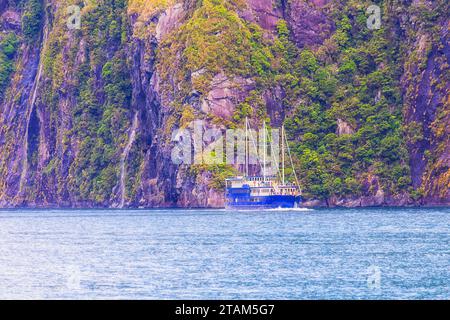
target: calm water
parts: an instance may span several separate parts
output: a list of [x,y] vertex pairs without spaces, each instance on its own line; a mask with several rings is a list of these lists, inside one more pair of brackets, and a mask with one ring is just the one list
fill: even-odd
[[435,209],[373,209],[241,212],[229,212],[221,210],[126,210],[122,211],[100,210],[0,211],[0,298],[82,298],[231,299],[383,299],[388,298],[411,299],[450,299],[450,208]]

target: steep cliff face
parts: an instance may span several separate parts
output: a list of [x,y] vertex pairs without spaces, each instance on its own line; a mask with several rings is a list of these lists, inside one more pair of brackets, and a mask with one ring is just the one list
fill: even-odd
[[[445,1],[382,1],[382,29],[367,30],[365,10],[371,2],[336,1],[184,0],[112,0],[94,1],[24,0],[0,2],[0,62],[0,206],[142,207],[161,206],[219,207],[223,205],[223,179],[237,169],[221,164],[176,165],[172,160],[172,133],[179,128],[189,128],[195,120],[203,120],[206,126],[223,129],[242,127],[244,117],[250,117],[255,127],[267,119],[273,127],[285,123],[292,142],[295,163],[307,198],[318,204],[358,206],[363,205],[449,204],[449,86],[448,7]],[[68,28],[69,5],[81,6],[81,29]]]
[[450,82],[449,62],[450,58],[449,33],[449,11],[448,4],[438,2],[425,2],[417,1],[410,15],[401,14],[399,21],[399,26],[405,39],[405,48],[404,71],[402,78],[402,85],[404,100],[404,120],[407,131],[407,140],[410,157],[410,163],[413,187],[423,193],[425,202],[440,203],[446,203],[450,197],[450,145],[449,141],[450,133],[450,106],[449,102]]

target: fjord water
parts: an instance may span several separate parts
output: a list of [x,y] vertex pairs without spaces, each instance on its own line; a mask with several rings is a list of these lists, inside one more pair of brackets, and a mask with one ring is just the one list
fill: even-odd
[[112,299],[123,298],[148,299],[424,299],[450,299],[450,208],[404,209],[354,209],[235,212],[218,210],[0,210],[0,298]]

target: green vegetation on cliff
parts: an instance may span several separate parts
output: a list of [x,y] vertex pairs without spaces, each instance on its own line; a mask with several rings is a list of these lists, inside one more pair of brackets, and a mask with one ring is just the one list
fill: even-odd
[[[127,137],[126,131],[130,124],[131,84],[125,49],[126,33],[125,17],[126,1],[107,0],[101,5],[89,4],[83,18],[81,30],[74,30],[69,33],[64,28],[65,11],[57,12],[60,20],[55,23],[60,27],[54,30],[45,56],[45,71],[54,84],[48,87],[45,95],[47,104],[56,112],[61,101],[66,95],[71,95],[76,101],[71,117],[73,121],[71,131],[65,134],[65,149],[70,150],[77,144],[77,156],[69,169],[69,181],[58,181],[71,192],[78,201],[105,203],[111,200],[114,187],[118,180],[120,156]],[[68,70],[74,74],[73,82],[63,83],[63,78],[64,64],[68,64]],[[80,52],[78,46],[82,38],[86,45],[86,49]],[[61,52],[65,46],[68,50],[68,55]],[[77,56],[82,53],[81,64]]]
[[[382,9],[381,30],[367,29],[367,8],[373,1],[326,1],[280,0],[272,1],[220,0],[130,0],[62,1],[22,0],[6,6],[8,22],[2,20],[0,40],[0,101],[5,112],[0,114],[0,203],[11,200],[45,205],[55,202],[67,204],[106,206],[116,204],[123,190],[126,202],[135,205],[201,205],[210,199],[193,201],[191,197],[215,197],[212,188],[221,194],[224,178],[236,173],[235,168],[227,165],[195,165],[190,168],[174,166],[170,158],[172,131],[178,127],[186,128],[191,121],[200,119],[223,128],[242,128],[245,117],[249,117],[254,127],[264,121],[275,127],[285,123],[295,164],[306,198],[326,200],[347,199],[373,195],[418,200],[430,194],[446,197],[450,180],[448,164],[448,61],[444,18],[449,10],[446,1],[408,3],[400,0],[375,1]],[[80,30],[68,29],[66,7],[80,5],[82,17]],[[21,152],[28,157],[28,167],[22,168]],[[130,130],[132,122],[138,127],[131,142]],[[30,106],[30,92],[37,88],[34,104]]]
[[[408,155],[402,137],[401,127],[402,121],[402,104],[399,83],[399,43],[390,37],[389,31],[392,26],[386,25],[380,30],[369,30],[366,26],[366,17],[362,6],[354,6],[350,3],[339,7],[334,15],[336,31],[330,40],[313,52],[306,48],[293,54],[284,49],[286,59],[293,67],[281,76],[290,80],[287,89],[290,93],[285,101],[286,105],[293,108],[294,114],[285,122],[291,137],[301,137],[293,146],[298,158],[302,182],[305,187],[306,195],[325,199],[331,196],[359,195],[375,185],[364,186],[372,175],[380,178],[379,185],[385,192],[396,194],[407,190],[411,183],[408,162]],[[279,35],[281,39],[286,38],[285,31]]]
[[[245,116],[267,119],[267,110],[262,96],[273,88],[280,88],[285,94],[284,100],[278,102],[289,116],[286,121],[288,132],[295,141],[292,145],[306,196],[326,199],[334,195],[341,196],[358,195],[363,192],[364,182],[374,176],[379,177],[379,187],[393,195],[407,190],[411,184],[406,147],[402,139],[402,104],[399,86],[399,43],[388,34],[393,25],[386,25],[380,30],[368,30],[366,24],[365,6],[350,3],[333,7],[333,17],[336,28],[334,35],[323,45],[312,50],[308,47],[301,49],[294,44],[286,21],[280,19],[277,29],[277,36],[271,40],[263,36],[263,30],[256,24],[247,22],[237,15],[239,3],[207,0],[201,3],[187,23],[173,33],[165,42],[160,52],[160,70],[167,84],[170,76],[181,90],[177,91],[180,107],[184,100],[193,90],[201,93],[208,92],[213,76],[222,71],[229,75],[255,79],[256,87],[238,107],[233,120],[240,124]],[[338,122],[350,128],[348,134],[336,135]],[[192,79],[185,76],[193,73],[200,74]]]
[[43,21],[43,14],[44,16],[42,0],[28,0],[24,6],[25,9],[22,18],[22,31],[27,41],[30,42],[35,41],[41,29]]
[[19,45],[19,41],[14,33],[9,33],[0,38],[0,104],[2,101],[7,87],[10,82],[10,78],[15,69],[14,64],[14,59]]

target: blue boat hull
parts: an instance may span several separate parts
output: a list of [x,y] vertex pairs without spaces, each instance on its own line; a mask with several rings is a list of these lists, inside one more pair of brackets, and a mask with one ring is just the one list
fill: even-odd
[[300,206],[302,200],[301,196],[287,195],[250,196],[250,190],[244,187],[245,188],[239,188],[227,189],[226,198],[226,207],[229,208],[247,209],[268,208],[294,208]]

